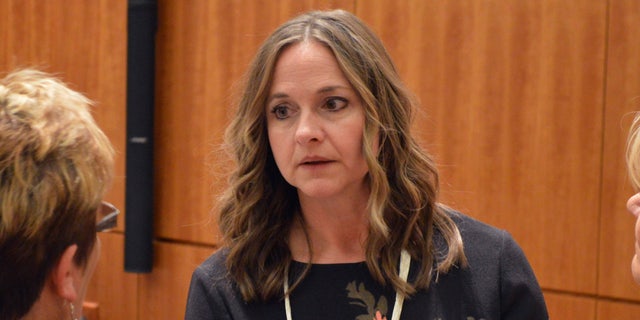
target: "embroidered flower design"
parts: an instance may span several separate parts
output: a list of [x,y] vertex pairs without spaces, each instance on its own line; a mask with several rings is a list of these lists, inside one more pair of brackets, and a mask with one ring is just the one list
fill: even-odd
[[387,320],[386,316],[388,309],[387,301],[385,296],[380,297],[376,303],[376,297],[365,288],[364,283],[357,285],[355,281],[348,283],[346,290],[349,298],[355,300],[350,302],[350,304],[361,306],[367,310],[367,313],[356,317],[356,320]]

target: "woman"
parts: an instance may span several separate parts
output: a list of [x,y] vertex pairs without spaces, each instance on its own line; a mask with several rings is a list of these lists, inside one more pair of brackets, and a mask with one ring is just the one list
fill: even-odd
[[486,319],[547,319],[546,309],[539,286],[521,250],[509,235],[437,204],[438,176],[432,160],[418,145],[410,133],[410,120],[415,105],[380,40],[364,23],[348,12],[339,10],[303,14],[283,24],[262,45],[248,71],[238,110],[225,135],[237,167],[230,177],[230,187],[222,198],[219,223],[225,246],[194,271],[187,304],[186,319],[388,319]]
[[[627,149],[627,161],[628,173],[632,184],[635,190],[640,190],[640,115],[637,115],[633,122],[629,135]],[[628,211],[636,217],[635,232],[635,254],[632,259],[631,268],[633,277],[638,284],[640,284],[640,193],[634,194],[636,195],[631,196],[627,203]]]
[[22,70],[10,74],[0,81],[0,260],[0,319],[77,319],[81,317],[82,305],[88,282],[96,265],[100,249],[95,233],[114,226],[118,210],[101,200],[113,178],[113,149],[108,139],[92,119],[89,109],[90,102],[82,95],[69,89],[57,79],[37,70]]

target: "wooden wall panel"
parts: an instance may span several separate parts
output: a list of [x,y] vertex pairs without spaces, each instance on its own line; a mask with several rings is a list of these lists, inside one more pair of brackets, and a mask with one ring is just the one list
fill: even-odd
[[542,285],[546,287],[588,293],[596,292],[597,240],[602,140],[603,66],[605,57],[606,1],[583,0],[568,2],[549,0],[425,1],[387,1],[379,0],[358,4],[358,14],[380,34],[408,85],[418,96],[423,106],[415,127],[440,166],[444,201],[472,216],[511,232],[527,254]]
[[124,206],[124,170],[126,106],[126,0],[103,0],[97,1],[69,0],[40,1],[34,0],[8,0],[0,2],[0,13],[3,17],[0,21],[0,72],[3,75],[17,68],[34,67],[57,75],[73,89],[82,93],[95,102],[95,107],[92,111],[97,122],[111,140],[117,152],[116,159],[116,177],[112,189],[106,198],[122,209]]
[[595,320],[596,304],[596,299],[592,298],[576,296],[569,294],[544,292],[544,297],[547,304],[550,319],[574,320]]
[[630,262],[634,252],[634,219],[626,210],[626,201],[633,193],[626,175],[624,156],[628,129],[633,118],[632,111],[640,111],[640,32],[640,2],[633,0],[611,0],[610,5],[607,70],[607,87],[606,94],[603,163],[602,205],[600,222],[601,230],[600,234],[599,287],[599,293],[603,295],[640,301],[640,289],[632,280],[630,272]]
[[[154,246],[154,269],[151,275],[142,275],[140,279],[139,312],[138,319],[183,319],[191,276],[196,267],[215,251],[211,247],[158,242]],[[115,319],[127,319],[125,318],[111,318]]]
[[139,306],[137,297],[138,293],[138,275],[124,272],[124,237],[122,233],[102,233],[98,235],[101,242],[101,253],[97,268],[91,280],[87,294],[86,301],[90,302],[97,303],[98,307],[99,319],[103,320],[130,319],[137,319]]
[[640,305],[636,304],[622,302],[610,301],[599,301],[597,305],[597,320],[609,320],[613,319],[618,320],[636,320],[640,318]]
[[294,0],[273,2],[241,1],[202,1],[159,1],[159,9],[156,125],[155,139],[156,157],[156,233],[159,237],[213,244],[216,240],[214,234],[217,230],[213,217],[209,214],[214,204],[214,196],[225,186],[225,181],[218,179],[227,173],[224,158],[218,148],[231,111],[232,92],[260,43],[280,24],[294,15],[312,8],[322,9],[338,7],[351,8],[353,1],[298,1]]

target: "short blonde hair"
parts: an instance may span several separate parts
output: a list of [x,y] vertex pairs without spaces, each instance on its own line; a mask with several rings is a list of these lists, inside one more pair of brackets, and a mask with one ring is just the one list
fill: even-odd
[[73,261],[80,266],[85,265],[96,241],[95,223],[97,210],[113,176],[113,148],[105,134],[99,129],[89,111],[90,101],[81,94],[70,89],[53,76],[37,70],[27,69],[13,72],[0,81],[0,256],[3,260],[0,264],[0,319],[18,318],[29,310],[41,292],[46,278],[66,248],[74,243],[79,246]]
[[626,153],[627,167],[629,178],[632,185],[635,190],[640,190],[640,113],[637,113],[632,123],[628,137]]

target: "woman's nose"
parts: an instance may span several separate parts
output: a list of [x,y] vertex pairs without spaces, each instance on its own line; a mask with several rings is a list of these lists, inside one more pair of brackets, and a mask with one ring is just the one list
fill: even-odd
[[311,142],[318,142],[323,140],[324,136],[324,132],[322,128],[321,120],[315,113],[311,112],[301,112],[301,113],[296,131],[296,143],[303,144]]
[[640,193],[638,193],[629,198],[629,199],[627,203],[627,208],[630,213],[637,217],[640,213]]

